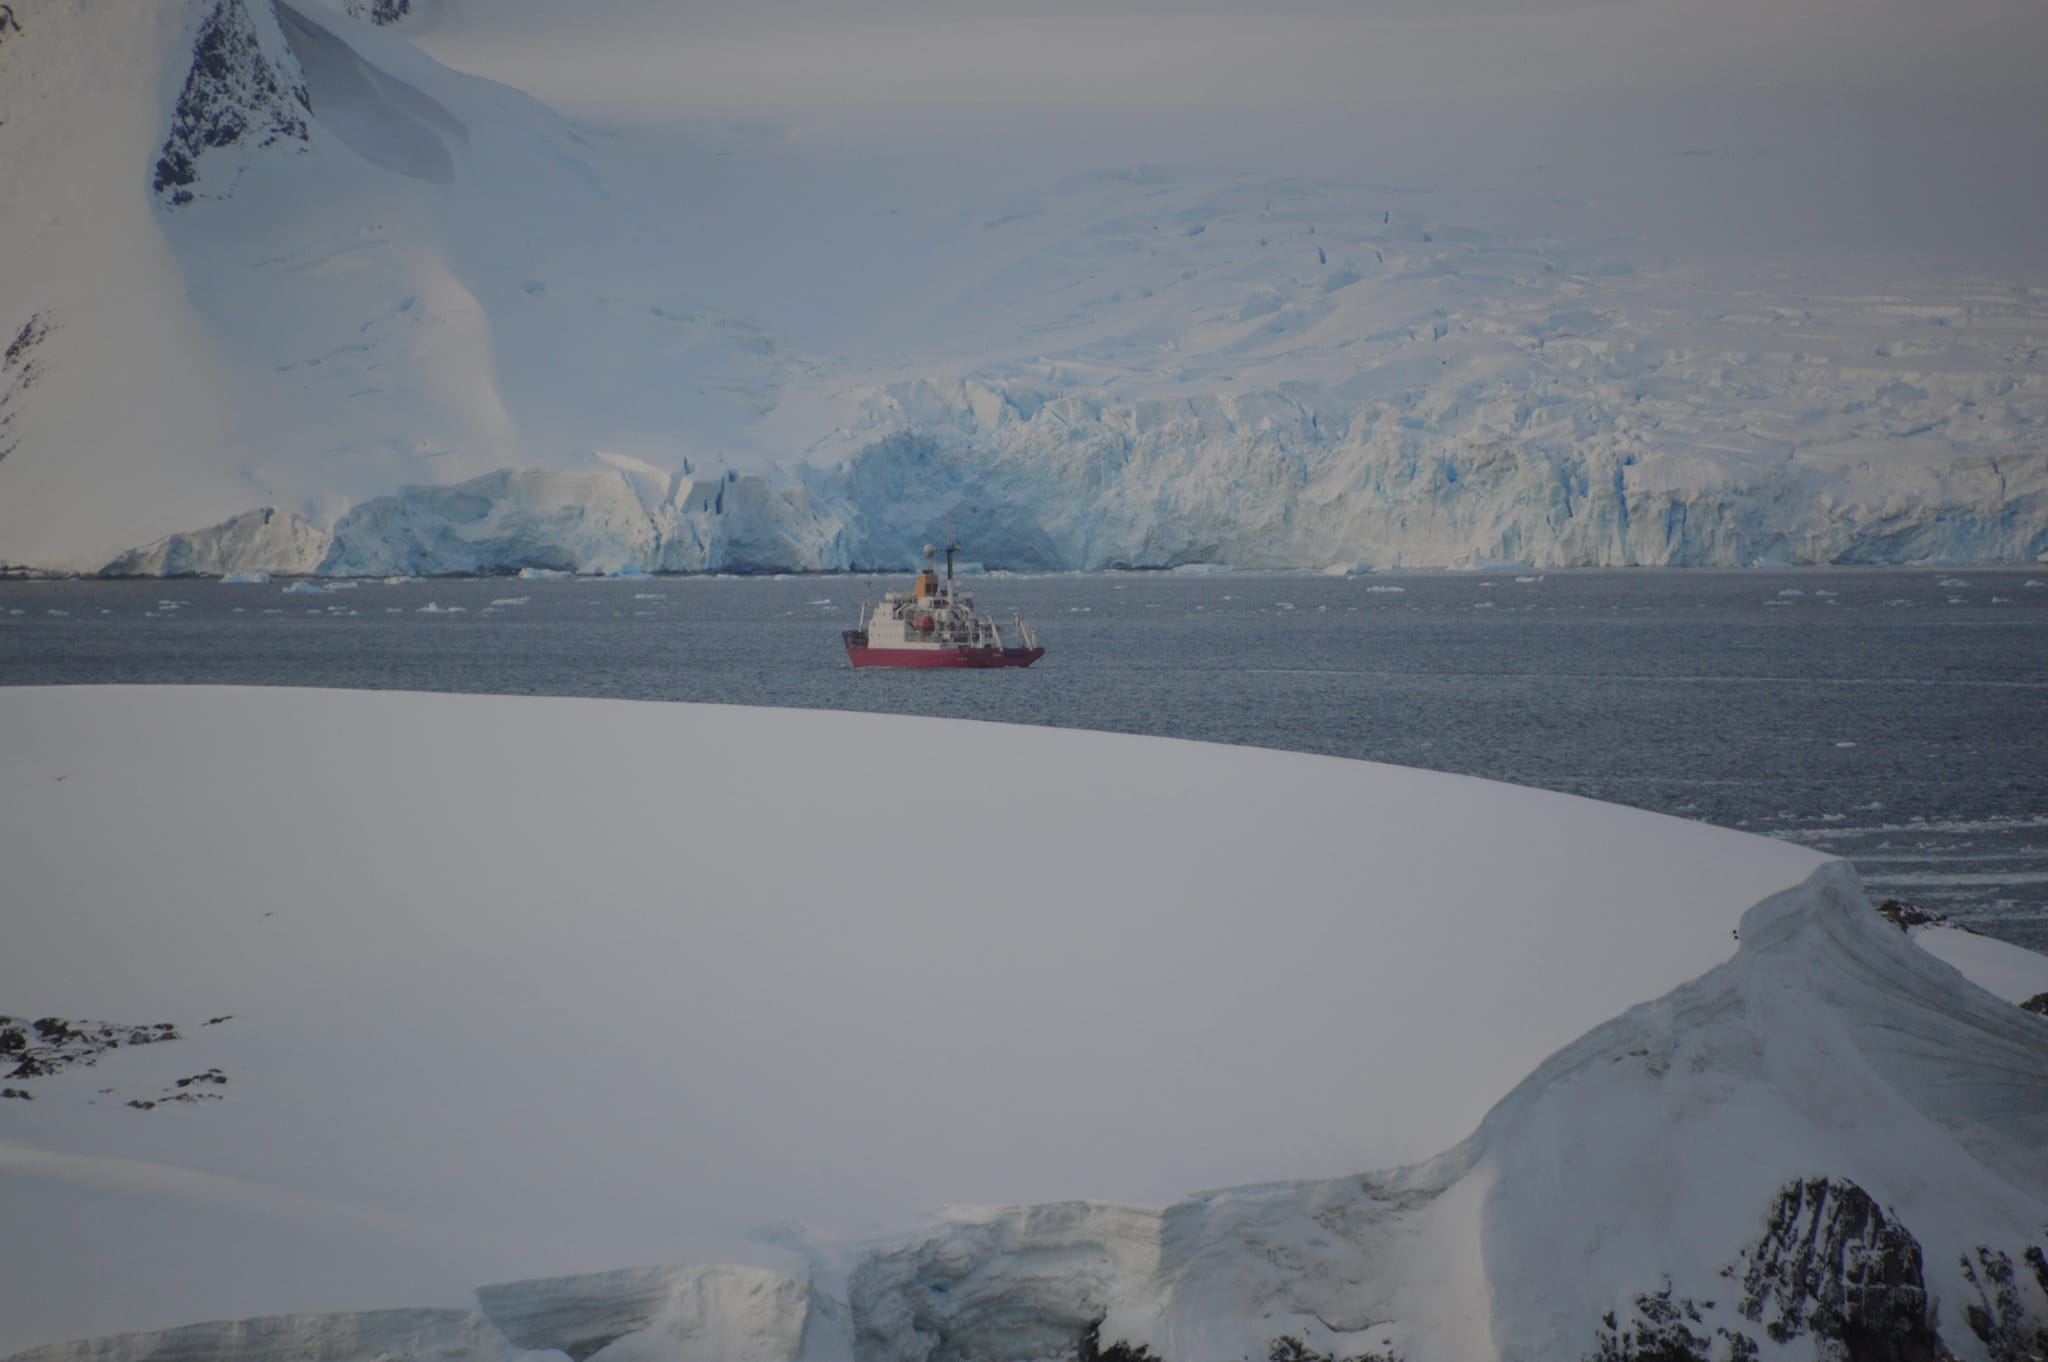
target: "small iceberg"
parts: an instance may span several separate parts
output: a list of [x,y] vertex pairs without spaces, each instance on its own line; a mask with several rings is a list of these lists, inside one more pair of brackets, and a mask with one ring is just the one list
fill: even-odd
[[324,584],[302,579],[293,581],[283,589],[283,594],[326,594],[328,589]]
[[273,580],[268,572],[258,571],[247,572],[230,572],[220,578],[220,584],[268,584]]

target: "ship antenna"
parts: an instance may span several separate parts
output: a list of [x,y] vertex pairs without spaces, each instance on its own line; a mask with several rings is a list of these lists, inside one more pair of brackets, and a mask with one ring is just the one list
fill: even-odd
[[949,518],[946,524],[946,570],[949,589],[954,575],[954,554],[960,547],[955,536],[952,523]]

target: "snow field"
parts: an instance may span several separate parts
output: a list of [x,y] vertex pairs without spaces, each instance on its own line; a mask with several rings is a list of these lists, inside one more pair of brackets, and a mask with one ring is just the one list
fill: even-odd
[[[154,1061],[227,1073],[226,1099],[198,1111],[127,1111],[180,1076],[151,1066],[61,1073],[6,1110],[6,1213],[53,1227],[6,1266],[27,1300],[3,1345],[202,1317],[458,1302],[473,1283],[691,1256],[787,1267],[751,1233],[778,1218],[857,1227],[962,1198],[1024,1202],[1079,1195],[1161,1205],[1193,1188],[1403,1163],[1451,1145],[1544,1056],[1604,1019],[1726,959],[1742,908],[1820,863],[1812,852],[1664,818],[1458,778],[1246,749],[874,716],[524,699],[255,690],[75,688],[0,693],[10,914],[0,991],[17,1014],[181,1021],[235,1015]],[[179,1244],[176,1280],[145,1270]]]

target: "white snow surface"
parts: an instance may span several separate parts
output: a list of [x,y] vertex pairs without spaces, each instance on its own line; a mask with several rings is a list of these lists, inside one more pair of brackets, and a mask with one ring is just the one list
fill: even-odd
[[1930,923],[1910,929],[1910,936],[1924,950],[1958,970],[1980,987],[2009,1002],[2020,1003],[2048,993],[2048,957],[1971,931]]
[[[734,33],[757,19],[618,0],[559,15],[551,6],[438,4],[380,28],[316,0],[181,0],[141,7],[49,0],[0,41],[0,565],[152,573],[831,568],[903,564],[950,519],[979,560],[1001,567],[1710,563],[2026,559],[2048,552],[2048,396],[2037,341],[2048,325],[2048,267],[2034,223],[2048,189],[2025,131],[2040,125],[2038,81],[1998,78],[1984,54],[2029,50],[2036,10],[1975,3],[1967,89],[1919,91],[1949,33],[1926,34],[1882,92],[1774,86],[1743,65],[1701,88],[1539,100],[1507,91],[1444,106],[1478,69],[1436,49],[1442,22],[1410,13],[1362,27],[1295,14],[1248,33],[1215,16],[1175,28],[1136,15],[958,16],[878,61],[896,26],[859,26],[794,54]],[[1167,117],[1059,95],[1049,73],[1092,51],[1160,75],[1174,65],[1126,25],[1292,48],[1299,63],[1338,60],[1362,105],[1259,111],[1230,96]],[[918,71],[971,71],[991,52],[1037,51],[1042,107],[930,111],[931,91],[883,75],[926,43],[960,45]],[[188,189],[153,191],[151,173],[191,91],[194,45],[215,28],[247,39],[200,105],[252,130],[197,153]],[[1549,38],[1514,47],[1518,80],[1558,53],[1612,47],[1606,23],[1581,7],[1505,3]],[[1838,45],[1873,26],[1834,4],[1842,28],[1757,14],[1752,62],[1775,67],[1828,31],[1825,68],[1857,69]],[[828,53],[815,98],[866,72],[876,88],[829,109],[760,103]],[[1720,29],[1643,43],[1642,61],[1725,51]],[[574,123],[514,87],[523,82],[576,112]]]
[[[0,846],[9,868],[0,993],[11,1013],[176,1021],[183,1036],[33,1081],[34,1100],[0,1102],[0,1216],[36,1231],[0,1239],[0,1345],[29,1362],[597,1357],[609,1362],[814,1362],[1070,1356],[1086,1330],[1176,1360],[1260,1356],[1285,1335],[1330,1355],[1574,1360],[1593,1353],[1604,1314],[1631,1328],[1660,1291],[1774,1359],[1832,1356],[1785,1305],[1800,1234],[1846,1234],[1846,1262],[1880,1273],[1883,1224],[1906,1227],[1943,1344],[1968,1362],[1997,1356],[1964,1322],[1971,1309],[2048,1328],[2023,1256],[2048,1222],[2048,1027],[1877,917],[1844,864],[1784,844],[1545,792],[1296,754],[928,719],[601,701],[272,690],[106,688],[0,690]],[[212,1067],[218,1100],[128,1108]],[[1973,978],[2017,976],[2024,951],[1966,957],[1936,946]],[[1018,1204],[955,1205],[904,1228],[914,1207],[989,1193]],[[1988,1269],[2018,1264],[2005,1307]],[[1789,1186],[1805,1209],[1766,1224]]]
[[[34,1101],[0,1103],[0,1213],[40,1232],[7,1241],[1,1346],[216,1316],[458,1303],[473,1283],[689,1257],[790,1267],[788,1252],[746,1245],[758,1226],[794,1218],[853,1230],[952,1201],[1025,1202],[1079,1196],[1158,1206],[1195,1188],[1396,1165],[1449,1148],[1532,1067],[1590,1027],[1726,960],[1743,908],[1821,864],[1814,852],[1668,818],[1480,781],[1309,756],[1088,733],[878,716],[614,702],[250,689],[29,688],[0,691],[0,832],[8,868],[0,1011],[178,1025],[187,1038],[39,1080]],[[229,1078],[218,1101],[126,1108],[216,1066]]]

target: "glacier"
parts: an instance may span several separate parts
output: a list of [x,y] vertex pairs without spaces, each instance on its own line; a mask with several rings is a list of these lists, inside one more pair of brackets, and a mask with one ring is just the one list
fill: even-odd
[[[1360,181],[1165,165],[1056,174],[1029,186],[982,167],[952,196],[821,173],[806,146],[692,131],[679,142],[572,122],[517,90],[435,59],[483,63],[521,22],[360,1],[186,0],[141,14],[67,0],[19,17],[0,45],[0,251],[0,568],[118,575],[830,570],[903,566],[949,522],[986,564],[1005,568],[1438,567],[1499,560],[1541,567],[2032,560],[2048,552],[2048,391],[2038,347],[2048,310],[2033,258],[2002,272],[1894,260],[1680,257],[1599,237],[1456,217],[1456,196]],[[915,222],[842,240],[862,212],[886,219],[900,209]],[[882,293],[865,346],[852,293]],[[694,167],[681,186],[660,168],[675,157]]]
[[208,529],[171,535],[104,565],[109,576],[208,574],[255,570],[335,576],[515,572],[527,566],[580,573],[835,570],[907,566],[946,524],[992,569],[1086,570],[1220,564],[1253,569],[1453,567],[1499,561],[1541,568],[2031,561],[2048,553],[2048,454],[1974,457],[1912,466],[1808,472],[1791,461],[1729,464],[1574,443],[1557,446],[1411,432],[1399,407],[1312,406],[1283,394],[1102,406],[1083,394],[1048,397],[974,382],[888,395],[906,422],[833,468],[675,479],[672,490],[651,499],[618,470],[494,472],[450,487],[414,487],[352,507],[327,529],[280,510],[247,513]]

